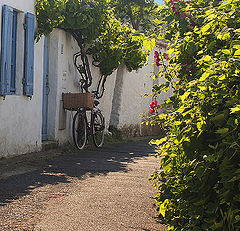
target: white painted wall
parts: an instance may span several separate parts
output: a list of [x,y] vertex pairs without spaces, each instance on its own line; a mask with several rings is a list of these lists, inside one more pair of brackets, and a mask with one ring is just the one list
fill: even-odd
[[[62,101],[62,93],[73,92],[80,92],[79,81],[80,77],[74,65],[73,60],[73,56],[79,49],[78,45],[71,35],[60,29],[55,29],[49,37],[49,81],[50,87],[48,111],[48,140],[54,140],[61,144],[68,142],[72,142],[72,137],[71,133],[72,121],[75,112],[65,111],[62,108],[61,99]],[[114,72],[110,77],[109,75],[106,85],[106,90],[104,96],[100,101],[100,107],[105,117],[107,126],[109,125],[112,103],[112,99],[116,75]],[[91,66],[93,77],[93,84],[89,91],[96,89],[97,85],[97,81],[100,77],[99,69]],[[61,128],[61,127],[64,122],[66,126],[65,130]],[[64,121],[59,121],[63,118]]]
[[[152,100],[152,87],[154,83],[152,77],[154,74],[154,68],[152,64],[154,62],[153,51],[149,58],[149,63],[140,70],[129,73],[123,65],[108,78],[106,84],[106,89],[103,97],[100,101],[100,107],[105,117],[107,129],[111,124],[120,129],[124,128],[137,126],[141,129],[142,118],[140,114],[148,114],[149,110],[149,105]],[[49,54],[50,52],[49,78],[50,84],[48,124],[49,132],[48,138],[51,140],[55,140],[59,143],[72,142],[71,132],[72,120],[75,112],[66,112],[64,122],[66,122],[66,129],[60,129],[62,122],[58,118],[64,118],[61,101],[62,97],[62,92],[79,92],[79,75],[73,63],[73,54],[80,50],[76,42],[69,34],[62,30],[56,29],[50,34],[50,39]],[[97,83],[100,76],[99,70],[91,65],[93,77],[93,84],[90,90],[96,89]],[[162,101],[162,98],[168,97],[171,93],[168,93],[160,97],[159,101]],[[156,81],[159,83],[164,79],[160,79]],[[118,86],[120,81],[120,86]],[[150,97],[145,97],[147,95]]]
[[[42,68],[43,64],[43,40],[41,39],[35,46],[35,51],[34,74],[35,72],[34,81],[34,94],[31,100],[22,94],[23,62],[23,44],[23,31],[19,26],[18,35],[17,59],[16,82],[17,80],[16,86],[17,90],[16,95],[7,95],[5,100],[0,96],[0,157],[8,157],[29,152],[37,151],[41,149],[41,144],[42,106],[42,80],[43,72]],[[23,23],[23,12],[34,12],[34,0],[23,0],[19,1],[13,0],[0,0],[0,8],[4,3],[22,12],[19,19],[19,24]],[[0,24],[1,26],[2,14],[2,9],[0,9]],[[1,31],[0,36],[1,38]]]
[[[24,33],[21,27],[24,21],[24,12],[30,12],[34,13],[34,0],[0,0],[0,5],[7,4],[20,11],[19,16],[17,58],[16,89],[16,95],[7,95],[5,100],[0,96],[0,157],[6,157],[40,150],[42,145],[42,107],[43,63],[44,39],[42,38],[35,46],[34,94],[31,100],[22,94],[23,90],[22,81],[24,68],[24,58],[23,54],[24,48]],[[79,75],[73,63],[73,54],[79,50],[77,43],[69,34],[62,30],[55,29],[49,37],[49,74],[48,116],[47,126],[48,140],[57,141],[60,145],[72,141],[71,129],[74,112],[64,111],[62,105],[62,93],[71,92],[79,92]],[[151,91],[153,84],[152,76],[154,71],[153,62],[153,54],[149,59],[149,65],[147,65],[140,70],[129,73],[123,65],[108,78],[105,86],[106,90],[102,99],[100,99],[100,107],[105,117],[107,129],[111,122],[121,129],[125,127],[136,126],[140,127],[141,119],[140,113],[147,114],[149,111],[149,105],[152,100]],[[99,70],[92,66],[93,80],[92,90],[96,89],[97,83],[100,76]],[[0,26],[1,24],[2,12],[0,9]],[[148,98],[144,97],[145,93],[150,96]],[[120,81],[120,87],[118,86]]]
[[[156,67],[155,62],[154,55],[154,51],[159,49],[155,48],[149,57],[148,62],[145,66],[137,71],[128,72],[125,67],[123,70],[123,79],[121,96],[117,102],[119,105],[119,121],[117,127],[125,132],[128,131],[132,133],[129,135],[142,135],[141,130],[142,115],[149,115],[149,106],[153,99],[152,92],[152,88],[154,84],[160,84],[165,82],[163,76],[153,81],[153,75],[158,73],[160,67]],[[163,103],[165,99],[169,98],[172,94],[172,88],[166,93],[162,92],[156,99],[159,104]],[[162,52],[166,52],[166,47],[162,47]]]

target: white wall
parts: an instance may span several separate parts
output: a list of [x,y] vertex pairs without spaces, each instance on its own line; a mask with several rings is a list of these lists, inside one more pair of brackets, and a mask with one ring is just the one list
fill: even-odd
[[[16,95],[7,95],[4,101],[3,97],[0,98],[0,157],[8,157],[19,154],[41,150],[41,145],[42,107],[42,80],[43,72],[42,68],[43,64],[43,40],[41,39],[35,46],[35,51],[34,74],[35,72],[34,81],[34,94],[31,100],[27,97],[23,96],[22,89],[23,67],[23,42],[19,41],[23,37],[23,33],[19,28],[18,35],[17,60],[16,81]],[[23,12],[34,12],[34,0],[23,0],[19,1],[13,0],[0,0],[0,8],[4,3]],[[2,9],[0,9],[0,24],[1,26],[2,13]],[[21,21],[24,13],[22,13],[19,24]]]
[[[152,88],[154,84],[159,84],[165,82],[163,76],[153,81],[153,75],[157,74],[161,67],[156,67],[155,62],[154,55],[154,51],[159,49],[155,48],[149,57],[148,62],[145,66],[137,71],[128,72],[125,67],[123,70],[123,76],[120,96],[118,96],[118,100],[114,101],[118,104],[119,109],[118,112],[118,123],[116,127],[123,131],[127,136],[126,132],[131,133],[128,135],[142,135],[141,129],[142,115],[149,115],[149,106],[153,99]],[[172,88],[166,93],[162,92],[157,98],[158,103],[160,104],[172,94]],[[166,52],[166,47],[162,47],[162,52]],[[114,121],[110,121],[115,125]],[[112,118],[115,119],[115,117]]]
[[[149,105],[152,100],[152,87],[154,83],[152,77],[154,74],[154,68],[152,64],[153,62],[154,64],[153,51],[149,58],[148,65],[146,65],[140,70],[129,73],[123,65],[109,77],[107,79],[104,96],[100,101],[100,107],[105,117],[106,123],[106,128],[112,125],[118,128],[123,129],[130,127],[137,127],[141,131],[141,126],[142,118],[140,114],[149,114]],[[61,102],[62,96],[62,92],[79,92],[79,75],[73,63],[73,54],[80,50],[75,40],[67,33],[63,30],[55,29],[50,36],[50,46],[49,51],[50,55],[49,76],[50,83],[49,108],[48,122],[49,134],[48,138],[56,141],[61,144],[67,142],[72,142],[71,132],[72,120],[75,112],[63,112]],[[96,89],[98,80],[100,76],[99,70],[91,65],[93,77],[93,83],[90,90]],[[159,98],[159,102],[163,100],[161,98],[168,97],[170,93],[167,93]],[[66,129],[60,129],[62,122],[66,123]],[[156,81],[159,83],[164,79],[160,79]],[[139,130],[137,135],[142,134]]]
[[[78,45],[71,35],[60,29],[55,29],[49,37],[49,81],[50,87],[48,111],[48,140],[54,140],[61,144],[68,142],[72,142],[71,130],[72,124],[72,120],[75,112],[65,111],[62,108],[61,99],[62,101],[62,93],[73,92],[80,92],[79,81],[80,77],[74,65],[73,60],[73,56],[79,49]],[[112,104],[112,99],[116,75],[116,72],[109,76],[106,85],[106,90],[104,96],[100,101],[100,107],[105,117],[107,127],[109,124],[110,116]],[[91,68],[93,76],[93,84],[89,91],[96,89],[98,80],[100,78],[100,74],[98,69],[91,65]],[[65,122],[65,129],[62,129],[62,126]]]
[[[0,97],[0,157],[6,157],[40,150],[42,146],[42,108],[43,74],[43,66],[44,38],[35,44],[34,79],[34,94],[31,100],[27,97],[23,95],[23,89],[22,82],[24,67],[24,31],[20,28],[24,22],[24,13],[29,12],[34,13],[34,0],[0,0],[0,8],[4,3],[19,11],[17,36],[18,40],[17,52],[16,95],[7,95],[6,98]],[[73,54],[79,50],[77,43],[70,35],[62,30],[55,29],[49,37],[49,85],[47,125],[48,140],[57,141],[60,145],[68,142],[72,142],[71,129],[74,112],[64,111],[62,105],[62,92],[79,92],[79,75],[73,63]],[[148,114],[149,110],[149,105],[152,100],[151,93],[152,87],[154,83],[152,77],[154,72],[153,61],[153,54],[150,55],[149,64],[140,70],[129,73],[123,65],[108,78],[105,87],[106,89],[103,97],[100,101],[100,107],[105,117],[107,129],[111,123],[120,129],[137,126],[141,131],[141,113]],[[97,83],[100,76],[99,70],[91,65],[93,76],[93,84],[91,90],[96,89]],[[164,97],[168,97],[170,93],[160,96],[160,102]],[[2,18],[2,8],[0,11],[0,26]],[[149,97],[143,97],[147,94]]]

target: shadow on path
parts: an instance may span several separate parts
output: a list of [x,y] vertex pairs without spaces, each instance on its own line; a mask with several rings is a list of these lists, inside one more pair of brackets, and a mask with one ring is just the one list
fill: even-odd
[[[40,153],[33,154],[38,158],[32,159],[28,159],[28,154],[25,158],[25,162],[22,156],[20,162],[16,161],[8,166],[11,171],[15,168],[16,172],[24,166],[25,173],[13,175],[0,180],[0,207],[12,202],[22,196],[30,194],[33,189],[49,184],[54,185],[61,183],[71,183],[68,178],[81,178],[87,175],[93,177],[100,174],[106,174],[110,172],[125,172],[129,171],[127,168],[127,164],[133,162],[138,159],[147,157],[149,153],[153,153],[153,148],[149,146],[147,141],[141,142],[122,144],[106,147],[99,149],[85,150],[77,152],[71,151],[66,151],[62,152],[58,150],[46,152],[42,157]],[[0,160],[0,168],[6,163],[6,159],[3,164]]]

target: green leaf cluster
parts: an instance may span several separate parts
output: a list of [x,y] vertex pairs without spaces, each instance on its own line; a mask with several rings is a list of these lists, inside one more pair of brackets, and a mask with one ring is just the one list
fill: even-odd
[[156,17],[156,13],[157,5],[154,0],[110,0],[110,4],[111,6],[114,10],[114,15],[123,22],[128,22],[131,26],[134,29],[143,31],[148,34],[151,30],[154,24],[154,22],[153,22]]
[[157,146],[157,155],[161,160],[161,170],[154,172],[151,178],[154,182],[154,186],[159,190],[155,198],[159,207],[159,211],[169,225],[169,230],[206,230],[233,231],[240,230],[240,91],[240,0],[219,1],[193,0],[189,3],[182,0],[175,1],[174,8],[172,2],[167,0],[166,5],[160,12],[162,23],[158,26],[164,28],[165,34],[159,35],[172,43],[169,50],[170,59],[167,70],[160,71],[159,75],[165,77],[167,83],[160,86],[154,86],[153,92],[160,94],[167,85],[173,87],[175,93],[165,103],[166,108],[171,108],[165,116],[160,116],[156,119],[162,122],[167,131],[166,138],[151,142]]
[[109,76],[122,63],[126,65],[129,71],[136,70],[143,66],[147,62],[148,51],[143,49],[143,42],[145,38],[142,33],[135,33],[137,32],[116,18],[108,0],[36,0],[36,11],[38,26],[36,34],[37,40],[43,35],[47,35],[55,28],[60,28],[74,35],[80,34],[84,40],[84,47],[90,55],[94,56],[94,59],[97,59],[100,70],[103,76]]

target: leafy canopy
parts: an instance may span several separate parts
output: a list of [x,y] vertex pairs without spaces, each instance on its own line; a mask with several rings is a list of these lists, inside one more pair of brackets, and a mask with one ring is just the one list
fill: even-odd
[[96,59],[102,75],[106,76],[110,75],[121,63],[125,63],[129,71],[136,70],[144,65],[147,60],[148,52],[143,49],[143,42],[145,38],[141,33],[138,33],[133,29],[124,24],[114,16],[114,14],[108,0],[36,0],[36,10],[38,25],[38,27],[36,35],[38,39],[43,35],[47,35],[55,28],[59,28],[65,30],[73,35],[80,45],[83,44],[83,48]]
[[157,4],[153,1],[155,0],[110,0],[110,3],[114,10],[114,15],[118,18],[123,22],[128,22],[134,29],[143,31],[146,33],[148,33],[150,29],[153,25],[153,20],[156,16],[155,13],[156,15]]

